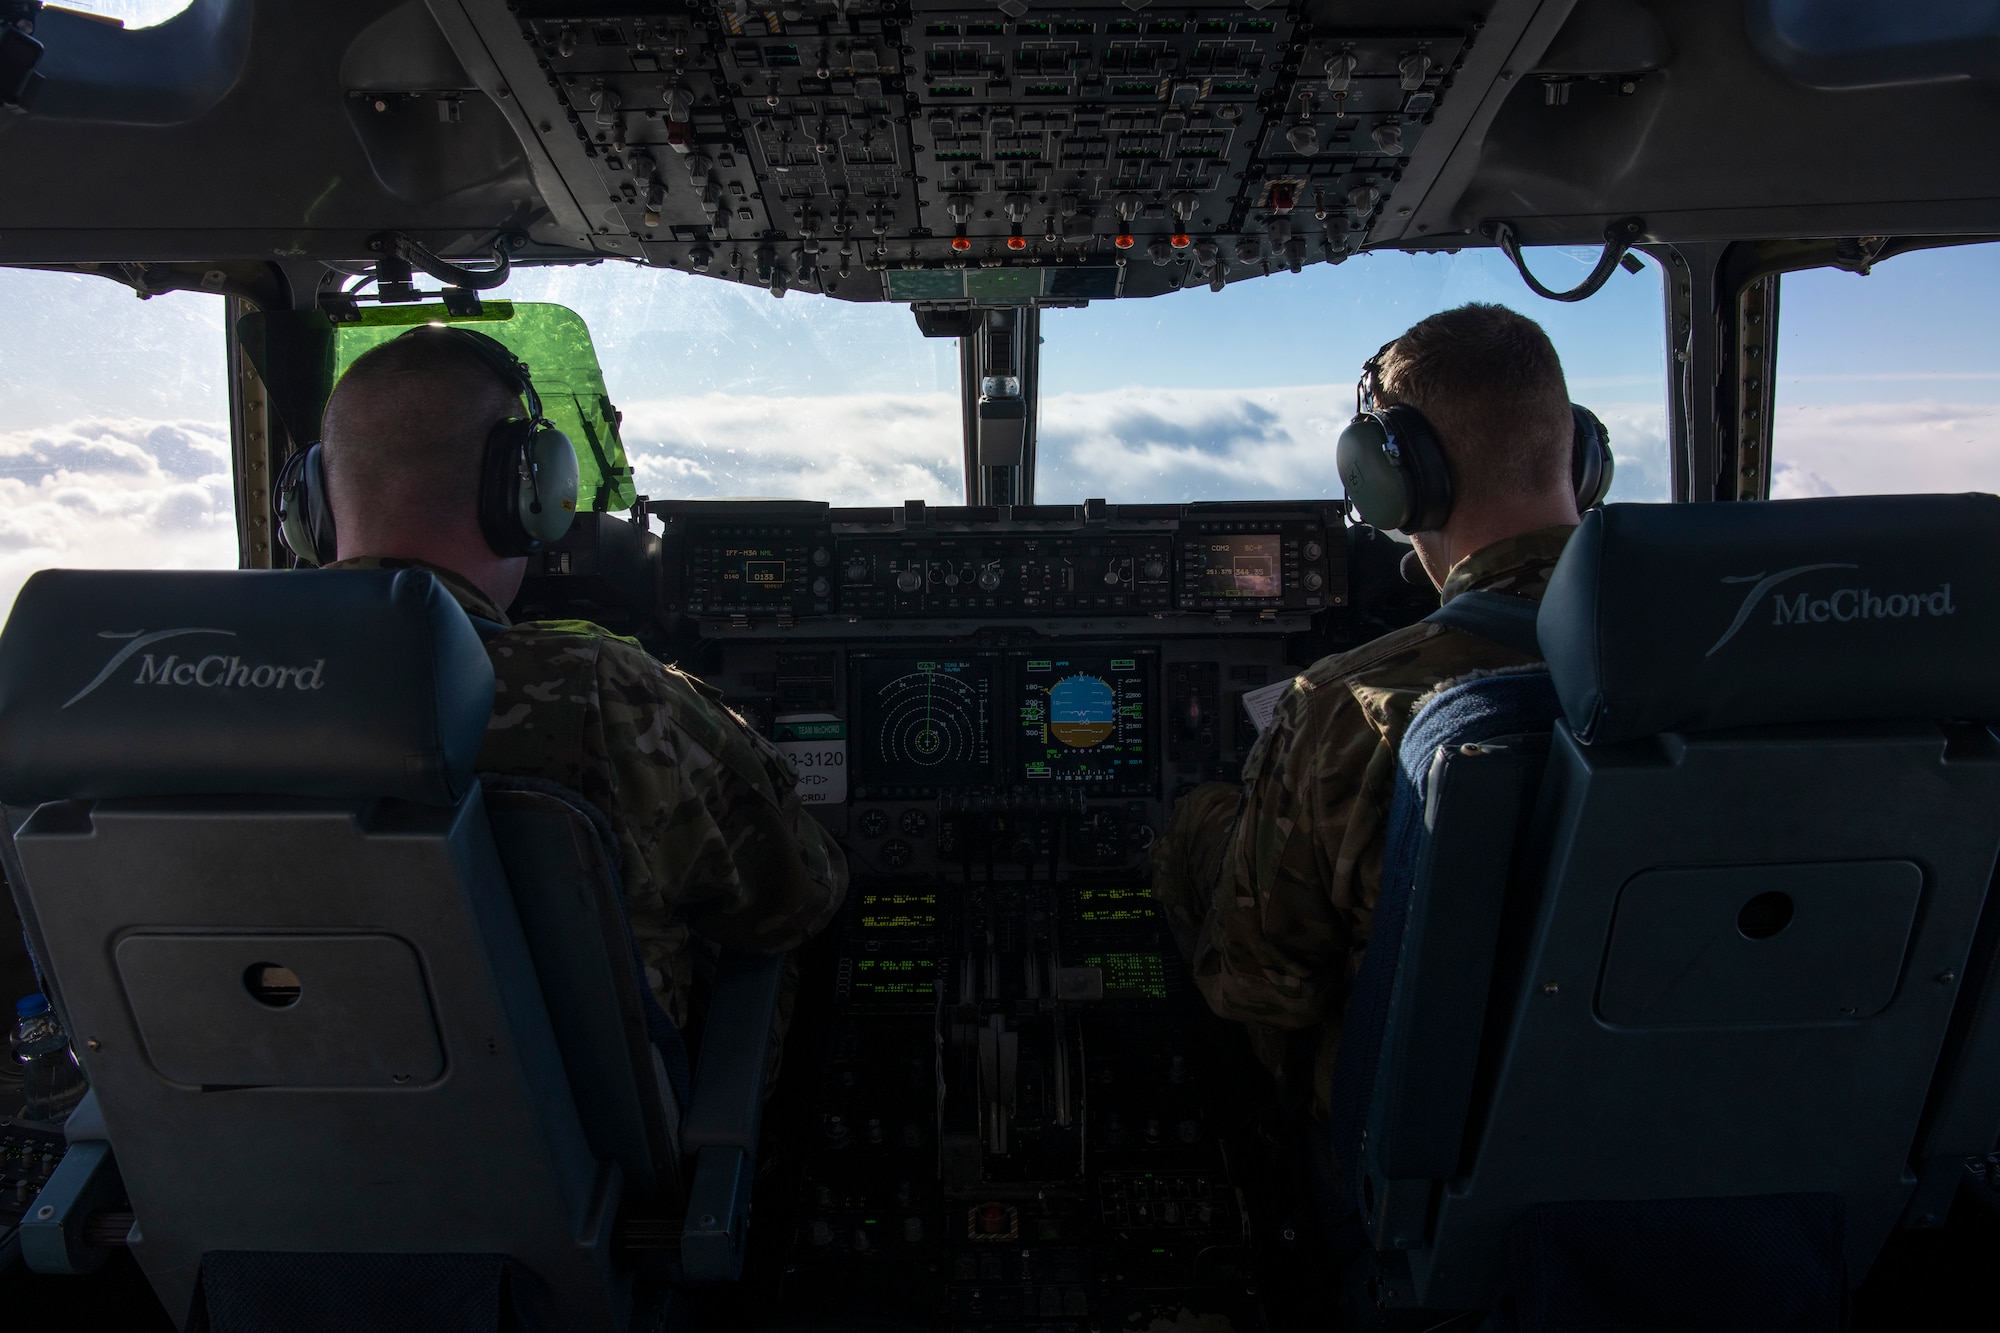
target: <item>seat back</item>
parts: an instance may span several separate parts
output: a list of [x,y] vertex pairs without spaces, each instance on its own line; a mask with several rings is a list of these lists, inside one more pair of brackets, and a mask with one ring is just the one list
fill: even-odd
[[37,807],[12,840],[9,877],[99,1103],[137,1219],[129,1243],[170,1313],[185,1323],[202,1300],[254,1325],[262,1294],[278,1291],[336,1321],[391,1328],[411,1318],[410,1291],[429,1290],[429,1327],[489,1327],[507,1305],[531,1325],[610,1329],[628,1321],[631,1281],[612,1254],[613,1220],[624,1193],[658,1194],[664,1122],[634,997],[629,941],[605,917],[608,870],[585,815],[544,793],[484,795],[472,772],[492,704],[492,667],[468,620],[432,576],[418,571],[150,574],[54,571],[29,580],[0,639],[0,799]]
[[[1714,1269],[1697,1277],[1659,1259],[1729,1253],[1756,1301],[1788,1283],[1786,1311],[1837,1309],[1841,1273],[1859,1281],[1912,1197],[1913,1164],[1955,1006],[1977,1006],[1961,984],[2000,851],[2000,745],[1982,721],[2000,715],[2000,499],[1957,496],[1706,506],[1615,506],[1589,515],[1555,573],[1540,615],[1540,639],[1562,710],[1540,779],[1519,780],[1533,750],[1440,744],[1417,718],[1402,762],[1425,779],[1400,800],[1420,801],[1416,852],[1401,887],[1384,878],[1384,903],[1407,894],[1407,923],[1386,990],[1380,1074],[1336,1093],[1367,1108],[1349,1151],[1378,1248],[1407,1251],[1417,1299],[1436,1309],[1487,1306],[1515,1263],[1547,1274],[1627,1245],[1659,1291],[1623,1291],[1633,1303],[1728,1287]],[[1490,980],[1466,979],[1467,959],[1490,949]]]

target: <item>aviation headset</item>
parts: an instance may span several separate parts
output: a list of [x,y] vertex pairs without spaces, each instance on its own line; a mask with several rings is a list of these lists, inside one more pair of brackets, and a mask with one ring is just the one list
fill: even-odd
[[[505,557],[531,554],[566,534],[575,518],[579,478],[577,455],[571,441],[546,418],[528,369],[505,345],[484,334],[464,328],[419,326],[400,337],[439,332],[457,338],[495,372],[512,394],[525,400],[527,417],[511,417],[494,425],[484,445],[478,491],[478,514],[482,535],[495,554]],[[335,527],[323,475],[321,443],[315,442],[287,459],[274,488],[277,527],[285,545],[304,564],[318,567],[335,559]]]
[[[1337,469],[1359,519],[1375,527],[1411,533],[1435,530],[1447,523],[1454,499],[1445,455],[1430,424],[1417,409],[1406,404],[1380,406],[1377,402],[1382,358],[1394,344],[1392,340],[1365,363],[1357,389],[1356,415],[1339,437],[1336,447]],[[1571,475],[1579,514],[1601,503],[1613,482],[1614,463],[1605,426],[1588,408],[1572,402],[1573,433]]]

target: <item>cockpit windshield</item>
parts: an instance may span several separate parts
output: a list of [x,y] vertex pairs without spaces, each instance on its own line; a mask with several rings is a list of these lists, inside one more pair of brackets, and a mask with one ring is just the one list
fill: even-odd
[[[1138,503],[1339,495],[1331,464],[1333,442],[1353,411],[1353,382],[1365,358],[1424,315],[1469,301],[1494,301],[1520,309],[1545,324],[1563,357],[1573,397],[1593,408],[1609,427],[1619,470],[1613,500],[1666,500],[1664,323],[1657,265],[1619,275],[1592,300],[1568,306],[1535,299],[1497,252],[1379,253],[1225,288],[1043,312],[1036,501],[1071,504],[1093,496]],[[676,272],[606,265],[519,271],[504,291],[515,300],[558,302],[582,314],[595,341],[640,492],[661,500],[765,495],[859,505],[914,499],[963,503],[958,356],[952,339],[925,339],[903,306],[769,295]],[[1595,251],[1550,250],[1534,261],[1560,278],[1565,266],[1587,273]]]

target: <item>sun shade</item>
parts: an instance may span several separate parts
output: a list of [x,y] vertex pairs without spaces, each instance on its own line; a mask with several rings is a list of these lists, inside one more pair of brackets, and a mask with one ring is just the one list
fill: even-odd
[[548,418],[574,442],[579,460],[578,509],[601,511],[631,508],[636,498],[632,474],[618,430],[618,413],[611,403],[587,325],[579,315],[562,305],[485,300],[478,316],[451,316],[440,303],[362,309],[357,319],[336,325],[336,379],[362,354],[419,324],[468,325],[506,345],[529,369]]

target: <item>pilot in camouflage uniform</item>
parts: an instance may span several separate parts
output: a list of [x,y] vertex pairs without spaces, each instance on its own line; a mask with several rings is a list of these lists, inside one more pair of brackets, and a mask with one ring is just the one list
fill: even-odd
[[[1315,663],[1296,677],[1246,759],[1242,784],[1205,783],[1181,799],[1153,852],[1155,895],[1199,988],[1216,1014],[1245,1021],[1260,1057],[1281,1078],[1298,1078],[1311,1057],[1313,1110],[1324,1120],[1345,1001],[1370,936],[1401,738],[1419,704],[1443,685],[1478,672],[1523,665],[1531,659],[1490,640],[1445,625],[1421,622]],[[1563,525],[1532,531],[1488,545],[1456,564],[1440,589],[1443,602],[1475,589],[1539,599],[1574,527]]]
[[623,849],[622,877],[630,920],[655,994],[677,1025],[687,1026],[690,983],[696,974],[692,931],[719,946],[768,955],[792,950],[822,929],[841,906],[848,878],[844,855],[794,795],[795,775],[788,761],[726,706],[712,686],[652,658],[638,643],[583,620],[512,623],[490,599],[459,574],[422,561],[365,556],[339,561],[329,569],[416,568],[429,570],[469,614],[510,626],[486,645],[496,673],[495,708],[479,759],[480,770],[552,780],[584,795],[608,816]]

